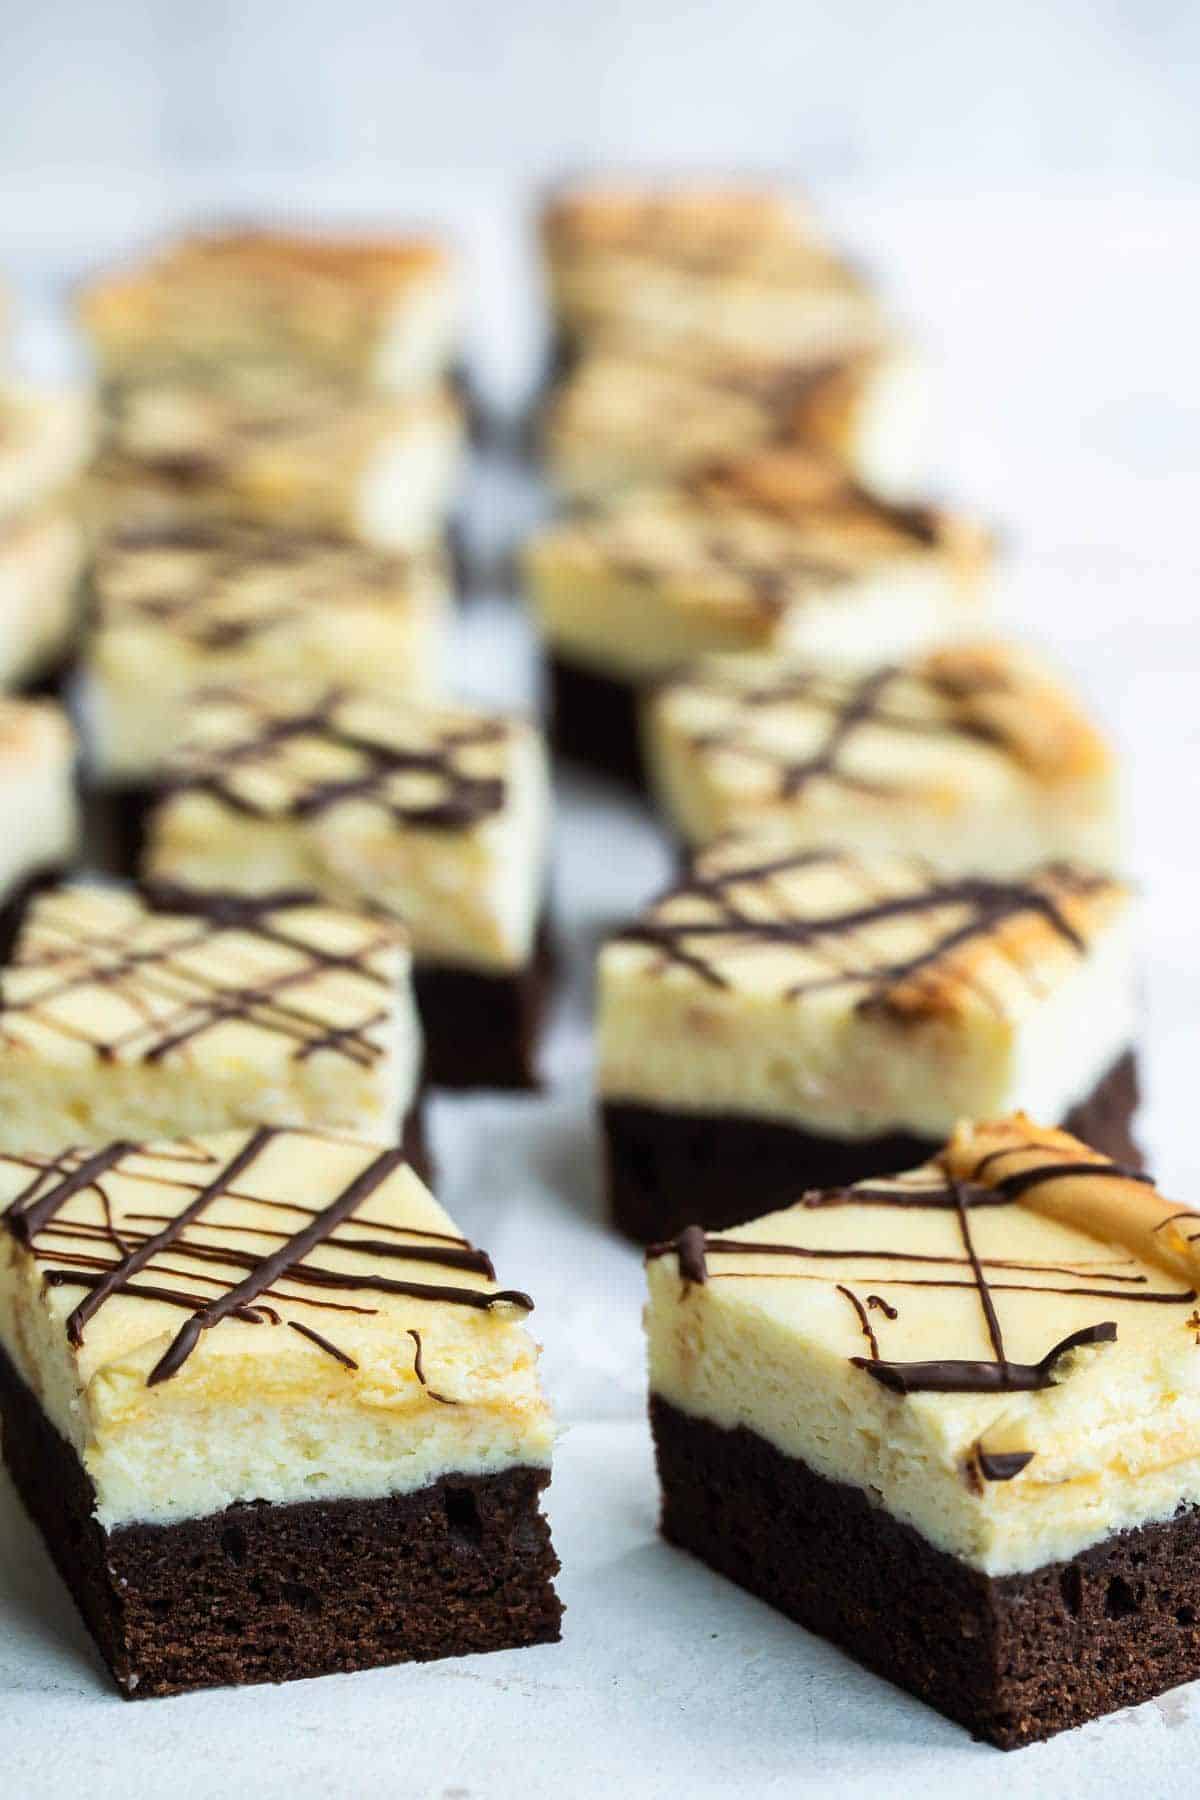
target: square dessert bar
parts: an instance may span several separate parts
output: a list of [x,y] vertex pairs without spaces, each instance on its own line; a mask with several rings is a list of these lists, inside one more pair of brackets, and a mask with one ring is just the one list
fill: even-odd
[[102,452],[91,483],[92,505],[101,525],[151,522],[166,513],[197,518],[240,519],[293,531],[335,536],[386,551],[408,552],[439,541],[458,478],[464,430],[461,406],[447,387],[430,388],[411,396],[355,394],[322,379],[256,366],[234,367],[200,378],[157,377],[109,391]]
[[890,507],[858,490],[838,468],[798,449],[771,449],[733,464],[712,467],[665,488],[638,490],[605,508],[543,529],[527,544],[524,568],[548,663],[555,737],[560,751],[611,775],[640,779],[638,700],[646,684],[709,652],[767,651],[812,657],[855,669],[978,630],[991,551],[986,535],[972,524],[928,509]]
[[684,841],[701,844],[734,827],[776,828],[798,846],[839,845],[869,854],[896,851],[920,855],[944,873],[1020,874],[1041,860],[1064,857],[1111,867],[1119,860],[1120,836],[1117,771],[1109,746],[1076,699],[1039,660],[1013,645],[982,643],[949,647],[847,676],[802,658],[731,657],[706,659],[659,684],[646,709],[646,754],[656,794]]
[[1200,1676],[1200,1257],[1200,1218],[1063,1132],[1039,1128],[1022,1115],[960,1130],[933,1163],[887,1181],[804,1193],[801,1164],[793,1204],[718,1238],[693,1227],[649,1255],[650,1399],[667,1538],[993,1744],[1012,1749]]
[[864,280],[836,256],[798,205],[783,193],[735,187],[685,186],[671,189],[602,184],[557,194],[543,212],[541,237],[551,300],[561,337],[568,350],[603,333],[619,332],[649,353],[679,361],[706,361],[717,354],[781,361],[824,359],[875,341],[885,329],[879,299]]
[[187,235],[132,266],[97,278],[79,296],[79,317],[107,380],[125,380],[147,368],[194,368],[239,361],[313,367],[342,382],[391,393],[410,393],[441,379],[458,352],[459,306],[452,260],[442,244],[418,237],[370,238],[249,228]]
[[496,1284],[490,1259],[466,1241],[395,1148],[313,1132],[262,1127],[164,1143],[0,1155],[0,1414],[8,1469],[124,1698],[139,1698],[219,1685],[275,1681],[557,1640],[561,1609],[551,1583],[558,1566],[538,1500],[549,1479],[554,1426],[537,1375],[537,1349],[522,1323],[533,1302]]
[[540,734],[524,720],[447,705],[431,706],[346,690],[244,689],[214,695],[195,709],[191,739],[168,771],[162,802],[151,819],[146,866],[153,877],[192,888],[259,892],[307,886],[335,903],[402,919],[413,935],[416,984],[431,1080],[448,1086],[531,1086],[549,974],[543,918],[548,874],[548,780]]
[[913,348],[896,338],[836,360],[788,366],[720,360],[700,367],[675,366],[642,353],[636,346],[602,344],[583,353],[547,401],[541,421],[540,444],[556,489],[571,501],[592,501],[626,488],[679,479],[716,460],[744,456],[773,443],[796,443],[831,458],[871,492],[889,499],[906,499],[918,489],[923,474],[928,396],[925,372]]
[[76,741],[65,712],[53,702],[0,697],[0,958],[8,952],[28,894],[62,874],[77,858],[80,848],[80,826],[76,787]]
[[20,925],[8,965],[0,973],[0,1147],[12,1150],[67,1144],[99,1145],[117,1138],[181,1136],[248,1123],[311,1124],[419,1145],[416,1107],[421,1056],[406,936],[397,924],[316,905],[310,897],[243,900],[79,883],[33,895]]
[[450,573],[444,556],[433,549],[404,556],[317,536],[246,524],[188,521],[177,518],[114,530],[98,543],[91,579],[91,624],[85,661],[85,692],[96,773],[103,784],[123,788],[151,785],[188,729],[190,697],[205,686],[248,680],[344,681],[390,695],[437,691],[451,597]]
[[693,1224],[721,1228],[791,1199],[799,1187],[845,1183],[904,1167],[931,1153],[958,1120],[1021,1105],[1059,1122],[1126,1163],[1140,1161],[1130,1130],[1137,1099],[1134,1042],[1136,1007],[1129,895],[1112,879],[1059,863],[1017,881],[940,877],[915,860],[783,847],[770,838],[724,839],[699,856],[685,878],[602,950],[599,966],[598,1068],[611,1212],[623,1232],[644,1243]]

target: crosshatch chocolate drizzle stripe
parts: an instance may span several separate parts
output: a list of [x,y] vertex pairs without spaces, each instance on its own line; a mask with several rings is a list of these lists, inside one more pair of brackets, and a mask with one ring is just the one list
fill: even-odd
[[[1022,1178],[988,1188],[949,1180],[919,1184],[904,1181],[807,1194],[796,1209],[860,1202],[866,1208],[891,1205],[955,1212],[962,1256],[917,1252],[889,1246],[811,1246],[705,1234],[699,1227],[689,1227],[677,1241],[649,1247],[647,1260],[675,1253],[685,1288],[715,1280],[765,1280],[769,1272],[710,1271],[710,1257],[739,1256],[815,1263],[864,1261],[899,1265],[902,1271],[885,1277],[874,1271],[869,1279],[895,1288],[963,1288],[976,1293],[993,1355],[991,1360],[953,1358],[903,1362],[884,1358],[868,1309],[877,1309],[891,1322],[899,1312],[876,1294],[869,1295],[865,1306],[853,1289],[832,1274],[827,1279],[852,1306],[871,1355],[849,1357],[852,1364],[897,1395],[930,1392],[977,1394],[1035,1391],[1053,1385],[1057,1362],[1075,1349],[1116,1341],[1118,1325],[1109,1318],[1071,1332],[1031,1365],[1008,1358],[996,1296],[1011,1291],[1100,1299],[1112,1305],[1138,1304],[1193,1305],[1197,1297],[1194,1289],[1152,1290],[1145,1274],[1124,1274],[1118,1268],[1082,1269],[1075,1263],[1037,1263],[979,1255],[970,1226],[970,1212],[979,1205],[1013,1205],[1036,1181]],[[1032,1459],[1032,1451],[990,1456],[980,1451],[975,1461],[985,1480],[1012,1480]],[[1070,1174],[1124,1177],[1127,1172],[1111,1163],[1053,1165],[1036,1173],[1039,1180],[1052,1180]],[[914,1265],[948,1265],[969,1274],[969,1280],[916,1276],[906,1272]],[[996,1280],[990,1272],[1056,1275],[1065,1285]],[[821,1281],[816,1273],[802,1278]]]
[[[945,975],[967,981],[949,959],[969,943],[996,933],[1019,916],[1037,917],[1078,955],[1086,953],[1086,943],[1062,909],[1061,899],[1102,891],[1107,880],[1057,864],[1026,882],[996,881],[979,878],[934,881],[905,893],[885,894],[825,915],[804,916],[774,895],[775,912],[767,917],[749,913],[737,901],[737,890],[821,865],[837,865],[845,860],[833,851],[799,851],[710,874],[696,868],[660,898],[653,914],[619,930],[614,941],[645,945],[717,989],[731,986],[728,978],[704,950],[780,946],[811,951],[833,964],[830,970],[788,985],[784,996],[790,999],[842,985],[862,984],[866,990],[857,1004],[864,1010],[887,1005],[890,991],[943,963]],[[923,949],[890,959],[863,940],[863,933],[892,920],[928,920],[931,939]],[[664,917],[661,910],[669,903],[692,899],[710,909],[702,916]],[[936,924],[939,913],[949,915],[942,928]]]
[[[366,1068],[380,1059],[384,1049],[373,1035],[388,1017],[389,978],[372,966],[371,957],[399,942],[395,928],[381,921],[364,922],[364,941],[353,950],[335,952],[287,929],[278,916],[290,908],[314,905],[310,894],[284,894],[255,898],[195,894],[161,884],[140,891],[149,914],[180,918],[181,934],[170,942],[138,948],[135,940],[81,927],[54,893],[44,898],[33,920],[34,939],[21,942],[14,968],[24,976],[44,972],[47,983],[27,999],[14,999],[11,977],[3,986],[0,1026],[23,1015],[72,1041],[86,1043],[101,1062],[135,1055],[148,1064],[159,1062],[209,1031],[234,1021],[293,1043],[297,1061],[324,1050]],[[239,986],[196,965],[196,954],[212,950],[226,932],[261,940],[291,959],[289,965]],[[325,975],[343,973],[380,992],[380,1002],[349,1021],[338,1022],[306,1004],[303,991]],[[54,1007],[91,987],[107,988],[127,1004],[133,1022],[123,1031],[96,1038]],[[137,916],[125,921],[127,932],[136,933]]]
[[[464,830],[503,810],[508,786],[501,775],[472,773],[461,765],[463,753],[503,743],[509,727],[501,718],[486,718],[436,731],[434,743],[401,742],[398,729],[379,737],[338,717],[352,697],[343,690],[330,690],[313,708],[291,714],[266,714],[245,740],[221,749],[195,751],[190,763],[165,784],[164,797],[202,792],[235,813],[250,818],[309,819],[345,802],[367,802],[382,809],[398,824],[432,830]],[[288,753],[311,747],[341,751],[355,766],[344,776],[320,780],[289,765]],[[238,776],[265,770],[278,779],[287,796],[271,803],[258,800]],[[436,799],[404,800],[396,780],[415,775],[429,779],[438,791]]]
[[[485,1312],[500,1304],[532,1310],[532,1300],[516,1290],[497,1292],[317,1265],[307,1259],[320,1247],[495,1277],[490,1259],[465,1241],[448,1234],[403,1227],[406,1236],[422,1242],[390,1241],[381,1237],[346,1236],[339,1228],[354,1225],[376,1232],[387,1228],[372,1219],[355,1219],[355,1212],[406,1160],[400,1148],[384,1150],[326,1208],[259,1199],[236,1186],[275,1138],[289,1134],[286,1127],[259,1128],[157,1232],[132,1231],[124,1219],[119,1233],[103,1177],[117,1172],[122,1178],[146,1173],[127,1169],[126,1163],[147,1153],[124,1141],[88,1157],[77,1152],[40,1162],[31,1156],[0,1159],[37,1170],[1,1218],[8,1231],[38,1259],[46,1286],[79,1286],[86,1296],[67,1317],[68,1340],[78,1348],[86,1326],[112,1298],[145,1299],[182,1308],[191,1314],[147,1379],[151,1386],[178,1373],[204,1332],[230,1317],[249,1324],[282,1324],[280,1314],[266,1300],[351,1314],[376,1310],[355,1304],[347,1297],[358,1294],[395,1294]],[[262,1256],[226,1240],[231,1231],[258,1232],[258,1227],[219,1224],[205,1216],[218,1200],[236,1197],[244,1204],[291,1210],[308,1219],[299,1232],[289,1233],[266,1226],[257,1234],[281,1240],[276,1249]],[[104,1222],[63,1217],[70,1200],[89,1191],[100,1198]],[[223,1277],[157,1260],[172,1250],[178,1260],[246,1270],[245,1277],[232,1285]],[[285,1321],[347,1369],[355,1362],[341,1349],[309,1326]],[[311,1286],[338,1299],[316,1298],[301,1290]],[[217,1295],[196,1294],[196,1285],[218,1287]],[[197,1184],[160,1177],[164,1186]],[[187,1234],[206,1230],[213,1241]]]
[[[869,726],[902,734],[988,743],[1003,751],[1009,742],[998,726],[965,710],[972,695],[1013,686],[994,668],[977,674],[970,681],[962,671],[941,675],[932,667],[919,674],[896,665],[882,665],[857,678],[840,680],[827,672],[794,667],[750,687],[709,667],[662,680],[658,692],[706,693],[727,701],[734,712],[729,722],[714,729],[690,734],[688,741],[701,755],[724,751],[774,772],[778,797],[792,800],[818,778],[834,782],[851,791],[880,797],[905,792],[902,782],[855,773],[846,766],[843,753],[862,729]],[[767,708],[801,703],[829,717],[814,749],[800,757],[756,740],[751,733],[755,715]],[[914,683],[941,703],[942,710],[931,713],[906,710],[897,694],[903,682]]]

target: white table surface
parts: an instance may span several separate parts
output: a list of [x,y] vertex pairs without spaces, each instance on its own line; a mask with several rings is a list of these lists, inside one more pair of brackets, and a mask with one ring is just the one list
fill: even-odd
[[[442,1197],[463,1228],[492,1251],[503,1279],[533,1291],[547,1377],[565,1428],[550,1503],[568,1611],[562,1645],[457,1662],[125,1706],[110,1689],[36,1538],[0,1477],[0,1797],[11,1800],[77,1790],[91,1797],[378,1795],[610,1795],[914,1792],[929,1785],[984,1795],[1145,1796],[1181,1792],[1200,1755],[1200,1689],[1186,1689],[1040,1746],[1003,1757],[656,1540],[654,1484],[643,1412],[640,1258],[602,1225],[591,1120],[587,999],[596,937],[649,894],[668,872],[665,847],[646,817],[600,788],[575,779],[561,784],[554,896],[567,969],[550,1043],[548,1091],[536,1098],[439,1097],[432,1118]],[[973,193],[837,195],[839,217],[891,277],[898,299],[941,353],[942,471],[953,471],[953,489],[1004,525],[1011,546],[1002,602],[1010,624],[1050,646],[1115,730],[1127,756],[1132,868],[1143,885],[1147,1101],[1143,1130],[1163,1187],[1185,1199],[1200,1194],[1195,1085],[1200,1052],[1200,862],[1196,847],[1200,793],[1200,366],[1192,351],[1199,296],[1192,197]],[[464,191],[455,217],[482,273],[474,329],[492,391],[511,396],[530,367],[535,334],[522,286],[513,211]],[[462,692],[520,702],[533,694],[532,650],[517,610],[498,591],[473,602],[461,619],[457,669]],[[474,478],[469,510],[477,553],[484,564],[540,505],[525,475],[492,455]],[[43,295],[64,268],[43,246],[25,259],[32,292]],[[41,319],[25,335],[32,361],[53,360],[55,330]],[[102,232],[91,218],[79,228],[93,256]],[[201,188],[182,203],[212,207],[221,196]]]

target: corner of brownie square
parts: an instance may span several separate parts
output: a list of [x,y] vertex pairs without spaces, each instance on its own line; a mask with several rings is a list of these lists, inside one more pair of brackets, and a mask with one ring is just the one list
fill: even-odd
[[398,1150],[312,1131],[261,1127],[146,1146],[122,1141],[95,1151],[0,1155],[0,1400],[5,1456],[14,1480],[122,1693],[133,1698],[229,1683],[272,1681],[556,1640],[561,1610],[551,1583],[558,1566],[538,1500],[548,1481],[554,1425],[537,1376],[537,1348],[522,1322],[533,1302],[496,1284],[490,1258],[462,1237]]
[[807,1194],[791,1206],[718,1236],[693,1227],[648,1253],[651,1405],[666,1537],[868,1666],[1003,1749],[1031,1742],[1200,1676],[1200,1262],[1198,1214],[1161,1197],[1152,1185],[1067,1135],[1018,1115],[987,1125],[963,1125],[935,1160],[906,1174]]
[[1020,1106],[1061,1123],[1127,1164],[1140,1159],[1130,1131],[1137,1098],[1134,1040],[1137,1013],[1128,891],[1114,878],[1067,864],[1046,865],[1019,881],[940,877],[916,859],[791,847],[785,836],[751,833],[728,836],[699,854],[679,882],[603,948],[599,961],[598,1070],[612,1218],[635,1241],[654,1242],[692,1223],[718,1229],[794,1199],[804,1188],[837,1184],[904,1167],[931,1154],[957,1121]]

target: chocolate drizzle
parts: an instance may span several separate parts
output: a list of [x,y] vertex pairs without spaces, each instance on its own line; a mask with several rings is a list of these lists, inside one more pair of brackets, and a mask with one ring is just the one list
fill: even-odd
[[[493,716],[451,722],[421,709],[406,710],[381,701],[372,708],[346,690],[329,689],[315,704],[292,710],[253,705],[244,695],[235,698],[246,712],[245,734],[219,746],[195,745],[183,765],[165,785],[164,798],[202,793],[243,818],[309,820],[342,804],[371,804],[399,825],[416,830],[466,831],[504,809],[508,785],[502,772],[480,773],[470,765],[482,751],[498,766],[511,731],[506,720]],[[323,778],[313,774],[314,756],[330,752],[347,772]],[[262,798],[261,776],[274,777],[278,797]]]
[[1042,1390],[1054,1384],[1054,1366],[1060,1358],[1076,1348],[1116,1341],[1118,1327],[1110,1320],[1073,1332],[1052,1347],[1038,1363],[1030,1365],[1015,1363],[999,1358],[995,1361],[945,1359],[896,1363],[855,1357],[850,1361],[893,1392],[903,1395],[924,1392],[983,1394]]
[[[315,533],[283,532],[246,523],[175,522],[130,526],[113,532],[99,547],[95,576],[101,628],[123,629],[139,622],[169,630],[201,652],[215,657],[236,652],[257,639],[295,630],[307,615],[321,616],[340,606],[361,607],[365,601],[394,609],[410,577],[407,559]],[[190,456],[153,462],[154,471],[179,486],[211,480],[220,468],[209,458]]]
[[[755,666],[749,673],[713,660],[664,679],[657,687],[659,695],[713,699],[721,705],[722,723],[701,731],[686,731],[687,707],[680,709],[687,744],[704,760],[717,753],[769,771],[777,799],[793,802],[817,781],[835,784],[848,792],[880,799],[905,797],[909,789],[889,774],[886,752],[878,758],[878,772],[866,773],[851,767],[846,755],[865,731],[943,741],[948,746],[964,742],[987,744],[1009,757],[1018,755],[1016,741],[1002,728],[994,705],[986,712],[978,700],[1018,692],[1017,679],[992,663],[976,667],[929,659],[917,666],[882,665],[854,677],[812,667],[786,664],[773,673]],[[809,714],[814,732],[813,747],[801,756],[773,740],[762,728],[762,715],[777,712],[796,723]]]
[[[100,1061],[161,1062],[216,1028],[237,1022],[290,1043],[296,1061],[326,1051],[365,1068],[374,1065],[384,1053],[380,1029],[389,1017],[391,977],[372,960],[399,942],[395,927],[383,920],[361,920],[361,941],[348,950],[326,949],[301,927],[286,922],[285,911],[313,905],[311,895],[283,894],[256,898],[194,894],[162,886],[142,890],[143,913],[123,896],[107,925],[102,909],[93,921],[89,897],[105,891],[60,889],[36,899],[3,982],[0,1029],[11,1035],[22,1017],[35,1022],[42,1031],[89,1047]],[[103,1036],[88,1032],[71,1003],[97,987],[122,1002],[130,1023]],[[269,950],[260,978],[239,983],[233,973],[246,958],[231,934],[255,940]],[[343,974],[362,986],[361,997],[347,981],[336,1014],[323,1009],[318,984],[330,974]],[[152,926],[157,915],[178,919],[178,932],[166,935]]]
[[[714,988],[728,989],[732,983],[713,955],[780,947],[801,953],[816,966],[813,973],[786,986],[783,997],[793,999],[843,986],[862,988],[856,1004],[860,1010],[897,1010],[904,988],[910,1001],[920,994],[909,985],[934,976],[967,989],[999,1013],[1002,1004],[956,956],[973,944],[996,936],[1015,920],[1034,919],[1078,955],[1086,953],[1086,941],[1067,914],[1066,903],[1104,890],[1106,879],[1056,864],[1019,883],[970,878],[941,881],[917,874],[917,884],[901,891],[866,892],[867,873],[836,851],[784,851],[766,860],[746,852],[746,859],[718,867],[714,854],[699,857],[684,879],[660,898],[648,915],[618,932],[615,941],[645,945]],[[783,885],[787,878],[837,868],[843,870],[851,893],[862,889],[863,900],[820,912],[806,908],[802,892]],[[927,924],[924,947],[895,954],[884,938],[883,929],[894,922]]]
[[[313,1138],[321,1134],[262,1127],[223,1165],[200,1145],[185,1144],[147,1151],[124,1142],[92,1156],[70,1151],[57,1158],[6,1157],[1,1160],[33,1169],[33,1177],[1,1217],[10,1234],[37,1258],[47,1287],[78,1286],[85,1296],[66,1319],[67,1337],[78,1349],[87,1326],[103,1306],[119,1296],[175,1306],[191,1314],[147,1378],[152,1386],[177,1374],[205,1332],[231,1317],[247,1324],[286,1324],[349,1370],[357,1366],[349,1355],[305,1322],[282,1319],[277,1305],[368,1315],[377,1309],[353,1303],[357,1294],[393,1294],[486,1312],[499,1305],[531,1310],[526,1294],[403,1279],[314,1262],[311,1255],[320,1248],[468,1272],[495,1279],[490,1259],[460,1238],[355,1216],[359,1208],[405,1161],[400,1148],[380,1152],[329,1205],[318,1209],[260,1197],[239,1186],[270,1144],[282,1136]],[[152,1233],[133,1228],[140,1214],[125,1212],[118,1232],[104,1178],[114,1175],[175,1190],[191,1188],[195,1196]],[[268,1223],[243,1226],[210,1220],[215,1202],[232,1199],[269,1212],[288,1210],[307,1219],[301,1230],[290,1232]],[[263,1255],[229,1240],[237,1232],[278,1240],[277,1247]],[[99,1200],[103,1222],[80,1217],[68,1204],[87,1193]],[[208,1179],[191,1182],[184,1172],[192,1164],[206,1171]],[[227,1270],[246,1270],[242,1280],[229,1281]],[[350,1228],[392,1235],[347,1235]],[[198,1286],[218,1289],[208,1296],[195,1292]],[[205,1273],[205,1265],[221,1267],[221,1275]],[[326,1297],[316,1298],[304,1290],[314,1287]]]
[[[859,1203],[866,1213],[893,1205],[954,1213],[961,1250],[959,1255],[883,1245],[816,1246],[705,1234],[693,1226],[674,1244],[653,1245],[646,1253],[649,1260],[676,1253],[684,1280],[771,1280],[774,1271],[711,1270],[711,1259],[733,1256],[814,1266],[860,1262],[895,1266],[895,1273],[872,1273],[872,1281],[893,1288],[963,1289],[976,1294],[992,1358],[898,1361],[885,1358],[869,1313],[877,1310],[889,1324],[899,1320],[899,1310],[876,1292],[865,1301],[833,1271],[828,1277],[806,1272],[791,1279],[826,1280],[849,1302],[870,1348],[870,1356],[851,1356],[851,1364],[897,1395],[931,1392],[981,1394],[1039,1391],[1054,1384],[1058,1362],[1073,1350],[1116,1341],[1118,1325],[1109,1318],[1070,1332],[1033,1364],[1012,1361],[1007,1351],[997,1296],[1012,1292],[1101,1299],[1110,1305],[1142,1304],[1193,1305],[1193,1290],[1151,1290],[1146,1273],[1109,1268],[1097,1276],[1089,1266],[980,1255],[969,1218],[977,1205],[1013,1206],[1034,1182],[997,1182],[993,1190],[952,1181],[931,1169],[889,1184],[866,1184],[859,1189],[836,1190],[827,1197],[831,1204]],[[1032,1451],[987,1457],[982,1451],[976,1461],[984,1480],[1010,1480],[1030,1461]],[[1039,1178],[1052,1180],[1061,1174],[1122,1175],[1124,1171],[1102,1163],[1054,1166],[1039,1172]],[[909,1272],[920,1265],[946,1266],[956,1273],[929,1277]],[[792,1209],[796,1214],[823,1202],[827,1196],[809,1194]],[[1010,1274],[1056,1276],[1054,1283],[1002,1279]]]

